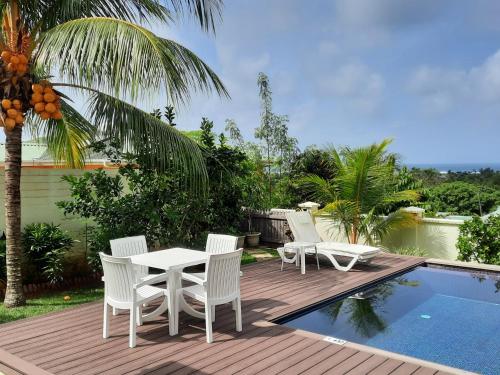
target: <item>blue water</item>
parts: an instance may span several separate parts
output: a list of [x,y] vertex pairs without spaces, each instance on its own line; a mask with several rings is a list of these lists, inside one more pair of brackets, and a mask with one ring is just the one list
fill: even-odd
[[431,169],[435,169],[441,172],[446,172],[450,171],[455,172],[477,172],[481,169],[489,168],[496,171],[500,171],[500,163],[489,163],[485,162],[485,163],[430,163],[426,164],[426,163],[417,164],[409,163],[405,164],[410,168]]
[[284,323],[290,327],[314,332],[394,352],[484,374],[500,374],[500,275],[489,275],[424,267],[420,267],[401,276],[339,301],[334,302]]

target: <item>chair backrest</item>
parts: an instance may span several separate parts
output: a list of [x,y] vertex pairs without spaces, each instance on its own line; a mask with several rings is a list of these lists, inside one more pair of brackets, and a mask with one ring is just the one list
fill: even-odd
[[207,238],[206,246],[205,251],[210,254],[221,254],[235,251],[237,248],[238,237],[228,235],[214,234],[209,234]]
[[[127,257],[135,255],[143,254],[148,252],[148,248],[146,240],[144,235],[128,237],[110,240],[111,252],[114,257]],[[136,277],[140,278],[148,275],[149,272],[148,267],[142,266],[134,265],[134,269],[136,273]]]
[[210,254],[208,260],[206,268],[207,298],[213,300],[220,300],[236,298],[240,290],[240,266],[243,249],[239,249],[232,252],[221,254]]
[[105,291],[106,297],[118,302],[132,302],[133,298],[133,286],[135,279],[134,270],[130,259],[111,256],[100,252],[99,255],[100,256],[103,269],[105,284]]
[[317,231],[312,217],[310,213],[306,211],[298,211],[296,212],[289,212],[285,213],[286,218],[294,237],[294,241],[299,242],[309,242],[316,243],[323,242]]

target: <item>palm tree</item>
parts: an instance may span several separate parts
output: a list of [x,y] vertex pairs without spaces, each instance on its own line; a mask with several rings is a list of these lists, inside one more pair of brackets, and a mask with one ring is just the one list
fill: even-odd
[[[194,15],[204,31],[213,31],[222,10],[222,0],[2,0],[0,6],[2,19],[0,75],[1,117],[6,136],[5,179],[5,201],[7,248],[7,288],[4,304],[8,307],[22,305],[25,301],[22,290],[21,265],[20,189],[22,124],[32,136],[45,137],[49,149],[55,160],[76,167],[83,165],[88,144],[94,139],[117,139],[128,151],[148,144],[149,163],[159,169],[177,168],[183,171],[190,185],[199,188],[206,182],[206,173],[200,152],[196,144],[170,126],[134,105],[139,100],[165,92],[172,104],[183,104],[188,101],[192,90],[207,92],[214,90],[221,96],[228,96],[227,91],[215,73],[191,51],[171,40],[159,37],[144,27],[144,24],[168,24],[181,14]],[[81,114],[72,106],[70,96],[75,93],[87,94],[87,117]],[[51,74],[59,78],[53,83]]]
[[315,175],[306,176],[299,181],[299,185],[314,199],[326,206],[319,212],[331,215],[334,220],[339,223],[350,243],[358,243],[362,238],[367,243],[372,244],[392,230],[403,227],[413,225],[415,221],[414,217],[400,209],[390,214],[385,218],[380,216],[386,206],[394,203],[418,200],[419,194],[413,190],[397,190],[398,181],[396,173],[396,156],[387,152],[387,148],[392,140],[384,140],[379,144],[353,149],[346,147],[339,150],[331,149],[333,168],[336,172],[336,176],[330,180],[325,179]]

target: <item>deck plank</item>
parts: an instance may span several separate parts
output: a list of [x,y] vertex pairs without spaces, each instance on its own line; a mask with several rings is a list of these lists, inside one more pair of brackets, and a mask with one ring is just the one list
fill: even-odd
[[237,333],[234,329],[234,313],[229,305],[218,307],[214,327],[214,343],[206,344],[203,321],[181,314],[179,336],[168,337],[168,319],[163,316],[138,328],[137,348],[128,349],[128,314],[121,314],[111,318],[110,339],[102,340],[102,302],[92,303],[54,313],[2,325],[0,332],[0,346],[16,358],[52,374],[189,374],[193,373],[250,374],[260,373],[273,374],[325,373],[357,375],[369,373],[376,374],[399,374],[412,373],[426,375],[437,374],[437,370],[326,342],[315,336],[305,336],[288,327],[274,324],[269,321],[324,300],[349,292],[355,288],[421,264],[423,259],[383,254],[375,259],[372,266],[359,265],[349,272],[340,272],[323,263],[319,272],[313,262],[307,264],[305,276],[294,265],[286,265],[284,271],[280,271],[280,262],[275,260],[244,266],[241,281],[243,320],[243,332]]

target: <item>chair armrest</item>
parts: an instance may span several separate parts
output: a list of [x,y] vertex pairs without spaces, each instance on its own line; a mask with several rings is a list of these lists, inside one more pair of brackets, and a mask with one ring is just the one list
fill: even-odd
[[167,279],[167,274],[166,276],[165,272],[154,277],[136,284],[133,285],[134,289],[136,289],[146,285],[150,285],[162,282],[165,282]]
[[183,279],[193,282],[199,285],[205,286],[206,285],[206,281],[199,278],[191,274],[183,272],[181,275]]

